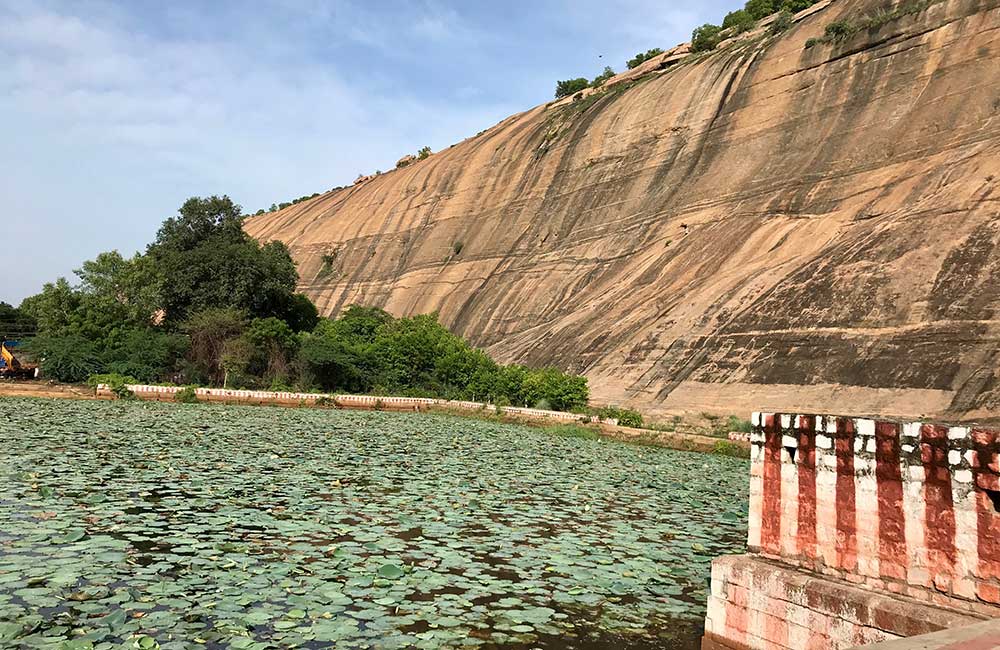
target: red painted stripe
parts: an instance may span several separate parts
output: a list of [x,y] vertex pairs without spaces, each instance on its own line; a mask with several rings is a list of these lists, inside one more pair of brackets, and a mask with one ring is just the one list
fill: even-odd
[[763,551],[775,554],[780,553],[781,491],[781,435],[780,424],[781,418],[779,414],[767,415],[765,423],[765,438],[762,494],[761,547]]
[[955,539],[956,527],[951,480],[948,464],[948,452],[947,427],[924,424],[921,429],[921,451],[922,461],[925,471],[925,519],[926,545],[928,549],[928,565],[933,583],[940,588],[948,589],[954,576],[954,567],[956,558]]
[[876,474],[879,520],[879,566],[881,575],[902,580],[906,580],[908,559],[905,531],[905,516],[903,508],[903,490],[901,466],[900,433],[900,425],[887,422],[877,422],[875,426],[876,452]]
[[[1000,579],[1000,516],[985,490],[999,490],[1000,486],[996,464],[998,439],[997,432],[984,430],[973,430],[971,436],[974,450],[973,467],[974,484],[977,490],[977,508],[979,577],[983,579]],[[996,598],[990,598],[992,592],[984,592],[979,595],[995,602]]]
[[853,419],[845,418],[838,418],[835,445],[837,464],[836,500],[837,540],[836,546],[838,567],[848,571],[855,571],[857,567],[857,543],[856,486],[854,464],[854,441],[855,435]]
[[797,429],[798,441],[798,515],[797,544],[799,553],[811,559],[816,558],[817,535],[816,530],[816,473],[815,416],[799,416]]

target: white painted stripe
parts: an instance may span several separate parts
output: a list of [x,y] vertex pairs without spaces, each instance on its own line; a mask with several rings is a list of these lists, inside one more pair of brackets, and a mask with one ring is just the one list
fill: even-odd
[[856,532],[858,560],[858,571],[861,575],[879,577],[879,519],[876,471],[876,461],[874,457],[866,458],[856,454],[854,458],[856,477],[855,484]]
[[[973,476],[971,470],[960,468],[964,460],[960,451],[951,448],[948,455],[951,477],[953,501],[956,529],[955,545],[956,549],[955,578],[952,588],[957,595],[974,600],[977,596],[974,578],[979,572],[979,558],[978,554],[979,540],[978,494],[972,483]],[[970,433],[968,428],[955,427],[949,430],[949,439],[956,440],[950,434],[957,429],[961,429],[967,437]]]
[[817,554],[824,563],[830,566],[836,566],[837,558],[837,523],[836,500],[836,457],[832,449],[816,447],[816,522]]
[[909,557],[907,564],[907,582],[915,585],[926,586],[930,584],[925,536],[925,522],[926,506],[924,492],[925,469],[920,465],[913,465],[905,468],[902,475],[903,483],[904,514],[906,546]]

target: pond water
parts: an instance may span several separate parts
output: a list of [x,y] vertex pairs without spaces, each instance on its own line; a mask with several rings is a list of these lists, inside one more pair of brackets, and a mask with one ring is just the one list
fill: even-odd
[[0,647],[31,648],[407,648],[695,650],[701,633],[711,557],[745,550],[747,464],[743,460],[560,436],[526,427],[437,415],[205,405],[0,399]]

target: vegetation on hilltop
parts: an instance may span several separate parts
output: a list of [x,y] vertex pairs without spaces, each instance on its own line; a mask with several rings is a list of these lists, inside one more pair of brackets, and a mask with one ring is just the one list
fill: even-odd
[[585,407],[589,396],[586,379],[550,368],[540,369],[501,365],[440,325],[435,314],[396,319],[378,308],[353,306],[337,320],[321,319],[309,298],[294,291],[298,277],[287,247],[278,241],[262,245],[244,233],[242,209],[225,196],[186,200],[177,215],[166,220],[145,253],[126,258],[115,251],[102,253],[75,272],[80,282],[74,285],[64,278],[45,285],[41,293],[25,299],[19,309],[0,303],[0,321],[38,330],[28,347],[49,377],[76,383],[96,374],[115,374],[135,380],[254,388],[285,387],[482,400],[568,410]]
[[[779,21],[779,26],[771,31],[776,33],[788,28],[791,23],[791,15],[815,4],[819,0],[748,0],[743,8],[729,13],[725,17],[721,26],[709,23],[696,28],[692,34],[691,51],[695,53],[714,50],[723,38],[741,34],[752,30],[760,20],[776,13],[788,14],[787,20]],[[584,77],[558,81],[555,93],[556,99],[573,95],[589,87],[599,87],[615,74],[611,67],[605,67],[604,71],[590,82]],[[663,53],[662,48],[652,48],[644,52],[639,52],[625,63],[630,70]]]
[[662,48],[651,48],[644,53],[640,52],[634,57],[626,62],[627,69],[633,69],[648,60],[663,53]]
[[782,14],[772,27],[771,32],[778,33],[788,28],[791,24],[791,19],[794,14],[816,4],[817,0],[748,0],[742,9],[735,10],[725,16],[721,26],[709,23],[696,28],[693,33],[691,47],[692,52],[702,52],[714,50],[724,37],[732,37],[752,30],[760,20],[777,13]]

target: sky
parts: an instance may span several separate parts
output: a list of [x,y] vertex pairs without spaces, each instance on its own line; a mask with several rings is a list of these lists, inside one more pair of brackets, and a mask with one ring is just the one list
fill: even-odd
[[716,21],[742,3],[735,0],[540,0],[481,1],[193,0],[70,1],[0,0],[0,187],[3,265],[0,300],[16,304],[59,276],[73,278],[73,270],[102,251],[116,249],[127,255],[145,248],[160,226],[188,197],[227,194],[249,211],[353,182],[359,174],[391,169],[397,159],[426,145],[437,152],[510,116],[551,99],[557,79],[596,76],[607,64],[619,72],[636,52],[686,42],[695,26]]

